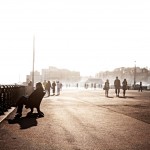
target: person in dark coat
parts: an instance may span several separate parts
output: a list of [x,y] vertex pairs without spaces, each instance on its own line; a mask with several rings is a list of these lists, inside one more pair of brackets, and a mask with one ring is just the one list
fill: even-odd
[[57,96],[61,95],[60,94],[60,87],[61,89],[60,85],[61,86],[59,81],[56,82],[57,90]]
[[140,92],[141,91],[142,93],[142,82],[140,82],[139,91]]
[[115,92],[117,97],[119,97],[120,89],[121,85],[120,87],[120,81],[117,76],[114,82]]
[[50,95],[51,83],[49,80],[46,85],[46,89],[45,89],[47,92],[49,97]]
[[54,96],[55,94],[55,90],[56,84],[54,80],[52,84],[52,90]]
[[[26,108],[31,108],[31,112],[33,111],[33,107],[36,106],[40,105],[39,104],[39,100],[42,101],[40,100],[44,97],[45,93],[43,89],[43,87],[41,83],[42,82],[38,82],[36,85],[36,89],[32,92],[30,96],[23,96],[18,100],[16,104],[17,110],[17,112],[15,118],[20,118],[22,115],[22,111],[24,104]],[[40,115],[40,110],[39,109],[37,110]]]
[[108,92],[110,87],[109,86],[109,80],[107,79],[104,86],[105,94],[106,97],[108,97]]
[[127,80],[125,78],[122,83],[123,95],[124,98],[126,93],[127,87]]

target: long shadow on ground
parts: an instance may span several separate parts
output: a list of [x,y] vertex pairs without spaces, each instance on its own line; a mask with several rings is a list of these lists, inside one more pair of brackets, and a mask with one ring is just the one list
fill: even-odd
[[28,116],[27,114],[27,116],[16,119],[8,119],[8,123],[10,124],[14,124],[18,123],[20,125],[20,129],[25,129],[35,126],[37,126],[38,122],[37,123],[37,118],[39,118],[37,113],[35,113],[31,116]]
[[119,98],[135,98],[132,96],[124,96],[126,97],[122,96],[119,96]]

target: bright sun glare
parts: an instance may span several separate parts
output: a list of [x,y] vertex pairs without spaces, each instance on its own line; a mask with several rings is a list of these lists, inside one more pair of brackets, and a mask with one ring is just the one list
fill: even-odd
[[141,1],[137,0],[128,0],[124,1],[116,0],[112,1],[112,0],[105,1],[101,0],[78,0],[74,1],[66,0],[63,1],[59,0],[54,1],[50,0],[16,0],[12,1],[10,0],[0,1],[0,43],[1,57],[0,61],[1,67],[1,74],[0,83],[12,83],[21,81],[25,81],[26,75],[32,71],[33,35],[35,35],[35,69],[39,71],[43,68],[47,68],[50,66],[54,66],[60,68],[64,68],[76,71],[80,71],[81,75],[95,75],[98,71],[111,70],[117,67],[134,67],[134,61],[136,61],[138,67],[149,67],[150,33],[150,0],[145,0]]

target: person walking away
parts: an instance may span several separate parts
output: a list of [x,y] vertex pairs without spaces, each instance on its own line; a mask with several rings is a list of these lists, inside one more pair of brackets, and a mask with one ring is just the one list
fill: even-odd
[[123,95],[124,98],[126,93],[127,87],[127,80],[125,78],[122,83]]
[[52,90],[54,96],[55,94],[55,90],[56,84],[54,80],[52,84]]
[[94,83],[94,91],[96,88],[96,83]]
[[139,91],[140,92],[142,92],[142,82],[140,82]]
[[60,84],[58,80],[56,84],[57,86],[57,96],[60,95]]
[[117,76],[114,82],[115,92],[117,97],[119,97],[120,89],[120,81]]
[[109,86],[109,80],[107,79],[104,86],[105,94],[106,97],[108,97],[108,92],[110,87]]
[[45,89],[49,97],[50,95],[51,83],[49,80],[46,85],[46,89]]
[[62,86],[63,86],[61,82],[60,84],[60,89],[62,92]]

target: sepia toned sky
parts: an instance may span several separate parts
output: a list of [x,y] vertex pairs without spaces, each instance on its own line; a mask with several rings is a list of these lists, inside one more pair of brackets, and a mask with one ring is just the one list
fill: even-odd
[[146,67],[150,68],[149,56],[150,48],[150,0],[128,0],[124,1],[116,0],[78,0],[74,1],[68,0],[9,0],[0,1],[0,63],[1,69],[0,84],[5,83],[16,83],[20,81],[25,81],[26,74],[29,74],[32,70],[33,36],[35,34],[35,70],[40,70],[49,66],[54,66],[60,68],[65,68],[74,71],[80,71],[82,76],[83,75],[91,76],[100,71],[111,70],[117,67],[133,67],[136,60],[136,65],[140,67]]

